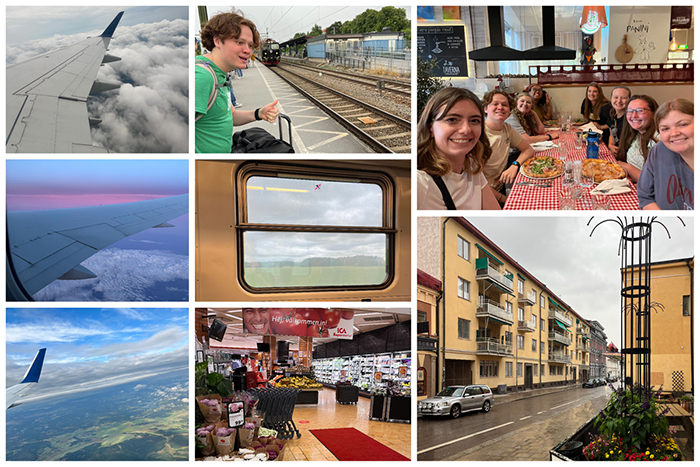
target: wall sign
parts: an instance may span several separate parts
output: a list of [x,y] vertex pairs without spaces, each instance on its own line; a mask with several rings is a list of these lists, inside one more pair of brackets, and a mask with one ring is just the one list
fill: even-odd
[[437,77],[468,77],[468,59],[465,35],[465,25],[445,26],[418,26],[417,48],[422,60],[427,62],[437,58],[437,63],[432,74]]

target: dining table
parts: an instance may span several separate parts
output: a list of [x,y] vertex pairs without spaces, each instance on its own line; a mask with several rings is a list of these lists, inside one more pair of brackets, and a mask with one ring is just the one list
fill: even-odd
[[[559,210],[558,194],[564,187],[564,174],[552,179],[534,179],[527,177],[520,170],[516,177],[503,209],[508,210]],[[558,145],[564,144],[567,149],[566,160],[586,160],[586,150],[585,141],[582,148],[575,148],[575,142],[576,134],[572,133],[561,133],[559,139],[553,141],[558,146],[535,153],[533,157],[548,156],[557,159],[561,159]],[[628,179],[630,191],[625,193],[610,195],[610,210],[639,210],[639,206],[636,185]],[[590,193],[596,185],[589,187],[580,187],[582,195],[576,202],[576,210],[592,210]],[[598,159],[615,162],[615,158],[606,145],[601,142],[599,146]]]

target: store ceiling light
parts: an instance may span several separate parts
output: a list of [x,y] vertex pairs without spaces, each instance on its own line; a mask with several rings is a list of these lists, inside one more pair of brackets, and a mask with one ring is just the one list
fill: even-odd
[[606,27],[608,24],[604,6],[584,6],[580,22],[580,29],[586,34],[593,34],[598,31],[602,27]]

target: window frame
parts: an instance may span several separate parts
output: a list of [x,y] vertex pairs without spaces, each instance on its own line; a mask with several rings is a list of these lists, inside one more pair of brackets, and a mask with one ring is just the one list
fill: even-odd
[[[300,292],[317,292],[371,290],[383,290],[390,286],[396,278],[397,213],[395,208],[397,196],[397,190],[391,177],[383,172],[362,170],[353,171],[324,167],[313,168],[289,163],[258,161],[251,161],[240,166],[235,175],[235,216],[234,233],[236,240],[236,249],[237,259],[236,266],[239,284],[245,291],[256,294]],[[386,278],[382,283],[370,285],[294,286],[254,287],[245,281],[245,251],[244,236],[245,232],[279,232],[326,233],[383,234],[386,238]],[[279,224],[260,224],[248,222],[247,201],[247,183],[250,178],[256,176],[273,178],[285,174],[284,178],[317,180],[335,182],[347,182],[378,185],[382,191],[382,225],[378,227],[356,226],[334,226]]]
[[[457,252],[458,256],[464,259],[469,262],[471,262],[470,255],[470,242],[465,239],[459,235],[458,236],[458,241]],[[460,246],[462,246],[462,252],[464,253],[465,249],[464,248],[466,245],[466,258],[462,253],[462,255],[459,254]]]
[[[471,291],[470,282],[467,280],[463,278],[458,276],[458,288],[457,286],[458,297],[468,301],[471,301]],[[460,285],[462,282],[467,285],[466,286],[466,297],[461,295],[460,294]],[[464,292],[464,287],[462,289]]]
[[[471,321],[463,318],[458,318],[458,339],[471,340],[470,337],[470,329]],[[467,329],[466,336],[462,336],[462,332],[465,326],[466,326]]]

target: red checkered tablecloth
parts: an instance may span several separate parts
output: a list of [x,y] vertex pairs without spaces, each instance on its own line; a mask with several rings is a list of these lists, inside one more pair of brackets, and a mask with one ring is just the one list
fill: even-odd
[[[519,171],[503,210],[558,210],[558,193],[563,187],[563,175],[552,180],[543,180],[542,184],[551,182],[552,187],[541,187],[529,185],[518,185],[519,182],[536,181],[525,176]],[[630,182],[631,193],[611,195],[611,210],[638,210],[639,206],[636,185]],[[573,134],[560,135],[568,148],[567,160],[586,160],[586,148],[575,149],[574,145]],[[591,209],[590,204],[586,201],[590,200],[590,192],[596,186],[589,188],[580,187],[584,195],[577,201],[576,210],[582,210]],[[605,145],[601,143],[599,151],[599,159],[615,162],[615,158]],[[558,147],[549,150],[536,153],[536,156],[547,156],[558,158]]]

